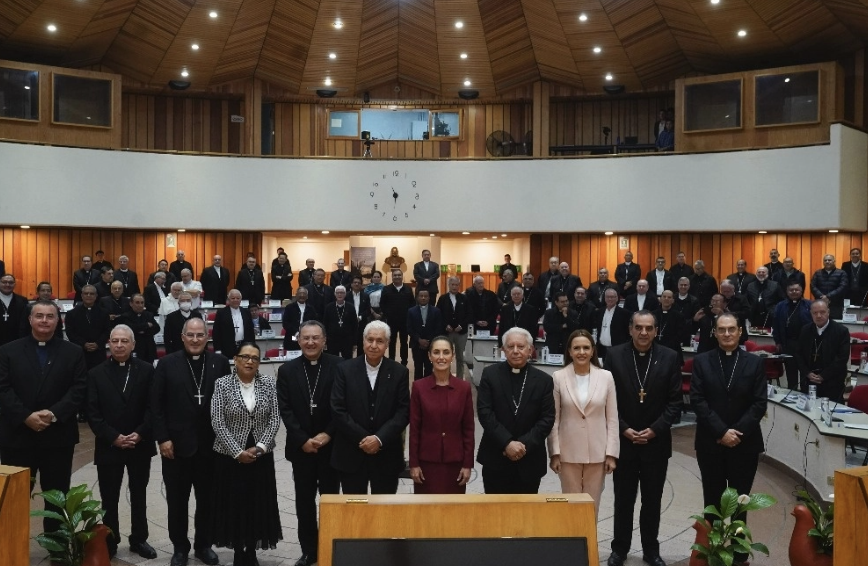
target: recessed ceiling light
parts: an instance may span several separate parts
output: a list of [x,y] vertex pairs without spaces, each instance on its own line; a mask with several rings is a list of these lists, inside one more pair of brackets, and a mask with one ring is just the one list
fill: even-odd
[[588,20],[588,16],[586,14],[582,13],[578,16],[579,21],[584,22]]
[[336,53],[329,53],[329,59],[335,60],[337,57]]
[[471,86],[471,81],[469,80],[465,80],[463,84],[465,85],[463,86]]
[[461,59],[467,59],[468,57],[467,53],[461,53],[460,56]]
[[609,236],[613,235],[613,232],[611,231],[607,231],[603,233],[605,234],[603,235]]
[[486,237],[481,238],[484,240],[488,240],[488,238]]
[[831,229],[830,228],[829,233],[837,233],[840,231],[836,229]]
[[332,25],[337,29],[341,29],[342,28],[344,24],[343,23],[340,19],[336,19]]
[[195,51],[195,50],[199,50],[199,45],[195,43],[191,45],[191,49]]
[[328,234],[331,232],[328,230],[324,230],[320,232],[323,234]]
[[435,237],[435,235],[436,234],[432,233],[428,235],[431,237]]
[[739,30],[737,34],[740,37],[744,37],[747,35],[747,31],[745,30]]
[[187,77],[189,76],[189,72],[186,70],[182,70],[181,75],[183,77]]
[[459,29],[463,28],[464,25],[462,21],[457,21],[455,22],[455,26],[458,30]]
[[605,77],[606,80],[609,81],[613,80],[613,75],[610,73],[608,73]]
[[86,117],[87,120],[91,120],[91,117],[89,116]]
[[719,4],[720,0],[710,0],[711,4],[715,5],[718,4]]
[[767,234],[767,231],[763,230],[758,231],[759,234]]
[[304,238],[305,240],[309,238],[307,236],[303,236],[303,240]]
[[327,86],[331,86],[332,82],[330,78],[327,77],[324,82],[325,85]]
[[505,234],[501,234],[501,237],[507,237],[507,234],[503,233]]
[[469,232],[466,231],[462,232],[462,235],[468,235],[471,233]]
[[790,78],[788,77],[784,79],[785,84],[786,83],[790,82]]
[[177,232],[184,232],[187,230],[185,229],[178,229]]
[[212,11],[210,12],[209,13],[209,17],[213,19],[218,17],[218,13],[216,11]]
[[602,50],[601,47],[597,46],[593,48],[593,52],[596,53],[601,53]]
[[25,91],[26,90],[30,90],[31,87],[29,86],[24,86]]
[[21,225],[20,228],[23,229],[30,229],[30,226],[28,225]]
[[47,25],[47,30],[50,32],[54,32],[58,29],[57,28],[54,24],[51,24]]
[[499,237],[495,235],[491,237],[493,238],[491,239],[496,239]]

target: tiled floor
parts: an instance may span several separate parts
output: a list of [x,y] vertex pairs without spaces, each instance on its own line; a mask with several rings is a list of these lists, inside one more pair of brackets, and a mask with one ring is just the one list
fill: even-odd
[[[694,534],[689,516],[700,511],[702,507],[699,473],[693,453],[693,425],[685,424],[675,430],[675,452],[670,462],[662,509],[660,534],[661,554],[669,565],[686,565]],[[769,545],[771,557],[760,556],[751,562],[756,565],[787,565],[787,550],[794,521],[790,514],[794,501],[792,494],[798,481],[761,462],[753,490],[772,494],[780,502],[772,508],[751,514],[750,519],[755,539]],[[125,539],[114,561],[114,565],[135,564],[147,566],[168,564],[172,550],[165,524],[165,501],[160,469],[160,460],[157,456],[153,461],[149,493],[150,543],[158,550],[159,558],[148,561],[130,553],[125,543],[129,528],[128,503],[121,501],[121,529]],[[276,467],[284,540],[275,550],[259,552],[259,562],[264,566],[292,566],[300,555],[297,539],[293,497],[294,493],[289,462],[279,458]],[[73,485],[87,483],[97,492],[96,470],[92,462],[93,441],[91,431],[82,424],[82,438],[75,455]],[[613,491],[609,477],[601,504],[598,532],[601,563],[604,564],[610,552],[613,516]],[[556,493],[560,491],[558,477],[550,471],[542,481],[541,492]],[[48,564],[46,553],[32,541],[30,565]],[[637,531],[633,543],[633,550],[627,562],[629,566],[643,565]],[[468,492],[483,493],[478,465],[468,487]],[[216,549],[222,564],[232,564],[232,550]],[[410,480],[401,480],[399,491],[403,493],[413,492]],[[41,520],[31,519],[31,532],[41,532]],[[283,453],[284,434],[282,429],[278,438],[279,454]],[[190,555],[190,564],[194,566],[200,563]],[[477,441],[482,434],[477,423]],[[41,506],[41,499],[33,504]]]

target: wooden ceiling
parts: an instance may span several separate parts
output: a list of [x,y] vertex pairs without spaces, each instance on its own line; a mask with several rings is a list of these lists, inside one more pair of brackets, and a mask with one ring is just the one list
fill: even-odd
[[[606,84],[624,85],[629,92],[665,88],[681,76],[836,59],[864,47],[868,39],[868,0],[721,0],[713,5],[711,0],[0,0],[0,58],[46,64],[109,70],[122,74],[129,83],[164,89],[170,79],[189,80],[198,92],[256,77],[294,95],[309,96],[329,79],[341,97],[361,97],[363,92],[407,86],[439,98],[455,98],[467,79],[483,98],[506,95],[539,80],[551,81],[576,93],[599,93]],[[58,31],[48,32],[47,25],[54,24]]]

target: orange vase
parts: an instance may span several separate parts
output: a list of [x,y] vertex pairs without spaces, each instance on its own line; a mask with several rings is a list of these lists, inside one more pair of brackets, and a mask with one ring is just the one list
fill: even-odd
[[106,539],[110,533],[110,529],[102,524],[98,524],[93,529],[95,536],[85,544],[84,559],[81,566],[110,566],[110,561]]
[[808,531],[814,527],[814,521],[809,509],[805,505],[797,504],[791,513],[795,518],[795,523],[789,547],[789,557],[791,566],[832,566],[832,556],[818,552],[818,545],[816,539],[808,535]]
[[[700,522],[696,521],[693,526],[696,531],[695,543],[708,546],[708,524],[704,521]],[[707,561],[698,557],[698,551],[692,549],[689,561],[689,566],[707,566]]]

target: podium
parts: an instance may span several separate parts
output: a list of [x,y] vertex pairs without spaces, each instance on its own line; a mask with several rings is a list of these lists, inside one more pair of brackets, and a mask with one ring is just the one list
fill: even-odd
[[[319,566],[340,566],[368,564],[362,558],[373,564],[461,564],[446,556],[447,552],[490,559],[506,554],[515,560],[501,563],[529,564],[552,561],[558,552],[570,556],[569,564],[599,564],[594,500],[587,494],[502,495],[401,495],[323,495],[320,501]],[[486,562],[473,559],[465,563],[481,564]]]
[[0,465],[0,565],[17,566],[29,564],[30,494],[30,470],[26,468],[13,467]]

